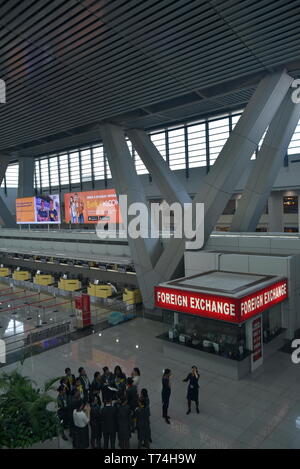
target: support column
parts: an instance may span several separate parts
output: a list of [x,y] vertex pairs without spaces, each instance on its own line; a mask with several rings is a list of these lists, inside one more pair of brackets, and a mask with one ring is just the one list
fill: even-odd
[[170,204],[174,202],[186,203],[190,203],[191,199],[184,187],[171,170],[145,131],[138,129],[127,130],[127,134],[134,147],[151,175],[155,181],[164,199]]
[[30,197],[34,195],[34,179],[35,157],[19,157],[19,172],[18,195],[19,198],[24,197]]
[[[127,200],[128,206],[134,203],[141,203],[148,207],[147,201],[142,184],[139,177],[136,172],[133,160],[128,149],[123,130],[118,126],[110,124],[104,124],[100,126],[100,130],[112,175],[114,186],[118,195],[127,195]],[[159,279],[153,269],[162,249],[162,245],[158,239],[140,237],[134,240],[128,235],[128,241],[139,282],[144,304],[147,308],[152,309],[154,306],[154,292],[153,287],[159,283]],[[123,220],[127,219],[130,224],[130,216],[126,213],[122,212],[122,207],[120,207]]]
[[270,232],[283,232],[284,229],[283,224],[283,198],[282,193],[278,191],[274,191],[271,195],[268,200],[268,219],[269,217],[268,230]]
[[[230,135],[214,165],[201,183],[201,187],[192,203],[204,203],[204,241],[206,242],[232,194],[243,172],[249,165],[251,156],[257,147],[264,132],[273,118],[294,79],[284,72],[279,72],[265,77],[259,84],[237,124]],[[171,278],[184,254],[185,248],[185,239],[172,239],[157,263],[156,269],[162,279],[167,280]],[[187,243],[187,248],[192,247]]]
[[297,125],[300,117],[300,104],[294,104],[291,97],[292,89],[287,94],[270,125],[247,182],[232,223],[230,230],[237,232],[254,232],[266,205],[273,186],[284,158],[287,152],[288,147]]
[[[10,228],[15,226],[15,220],[1,196],[0,197],[0,218],[1,224],[2,226]],[[5,175],[8,164],[10,160],[10,157],[6,155],[1,155],[0,153],[0,187],[1,185]]]

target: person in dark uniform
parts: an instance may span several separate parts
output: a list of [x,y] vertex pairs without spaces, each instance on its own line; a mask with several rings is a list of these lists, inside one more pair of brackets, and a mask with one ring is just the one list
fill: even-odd
[[111,449],[115,449],[115,444],[117,428],[117,408],[112,405],[112,401],[108,400],[105,405],[101,412],[101,421],[103,434],[104,444],[104,449],[108,449],[108,444],[110,440],[110,445]]
[[123,372],[120,366],[117,365],[114,370],[114,384],[116,388],[120,391],[123,391],[124,394],[126,390],[126,376]]
[[[145,407],[149,409],[149,419],[151,415],[150,410],[150,400],[149,398],[147,389],[143,388],[141,391],[140,395],[140,399],[143,399],[145,403]],[[152,443],[151,432],[150,430],[150,437],[149,442]]]
[[65,375],[67,387],[68,388],[67,393],[69,396],[74,393],[75,389],[75,375],[73,374],[72,373],[70,368],[66,368],[65,371]]
[[62,437],[64,440],[68,440],[68,439],[65,434],[65,431],[69,426],[68,401],[67,397],[66,388],[62,385],[60,385],[58,389],[57,404],[58,408],[57,413],[59,419],[62,424]]
[[169,369],[165,369],[164,372],[162,379],[162,417],[165,419],[166,423],[170,424],[170,417],[168,416],[169,398],[170,400],[171,390],[170,382],[171,374],[171,370]]
[[137,389],[136,385],[133,384],[133,378],[129,377],[128,379],[127,377],[127,383],[126,398],[131,411],[131,432],[134,433],[135,429],[135,421],[134,423],[135,416],[134,412],[138,406],[138,396]]
[[120,404],[117,409],[117,420],[118,434],[119,444],[121,449],[129,449],[130,445],[129,441],[131,437],[130,424],[131,426],[131,411],[126,399],[123,395],[120,400]]
[[82,367],[81,366],[78,370],[80,383],[82,387],[83,393],[83,399],[87,404],[89,401],[90,382],[89,380],[86,373],[84,368]]
[[106,402],[113,399],[114,394],[115,393],[108,388],[113,387],[114,387],[114,376],[112,372],[110,372],[108,367],[104,367],[103,369],[103,373],[101,377],[102,393],[102,398],[103,402]]
[[191,413],[191,401],[194,401],[196,406],[196,410],[199,415],[199,380],[200,376],[198,370],[196,366],[193,366],[192,369],[191,373],[189,373],[187,377],[182,381],[185,382],[189,382],[188,386],[187,393],[188,408],[187,415]]
[[77,405],[76,409],[73,412],[73,417],[75,429],[74,434],[74,445],[76,449],[87,449],[89,446],[89,431],[90,409],[89,404],[87,404],[82,400],[80,400]]
[[150,415],[149,411],[149,407],[146,407],[144,399],[140,398],[139,401],[139,406],[135,411],[137,431],[138,435],[138,449],[142,449],[142,445],[149,449],[150,447],[150,439],[151,435],[149,415]]
[[102,388],[101,377],[101,375],[99,371],[98,371],[94,373],[94,378],[92,382],[90,388],[90,392],[91,400],[93,403],[95,395],[99,396],[100,399],[100,392]]
[[72,437],[73,444],[73,448],[75,448],[75,426],[73,418],[73,412],[77,407],[78,404],[81,399],[80,392],[77,390],[70,396],[68,406],[68,410],[69,428],[69,432],[71,439]]
[[92,398],[91,408],[90,415],[91,439],[91,446],[93,449],[98,448],[96,449],[101,449],[102,426],[101,423],[101,401],[98,395],[96,393]]

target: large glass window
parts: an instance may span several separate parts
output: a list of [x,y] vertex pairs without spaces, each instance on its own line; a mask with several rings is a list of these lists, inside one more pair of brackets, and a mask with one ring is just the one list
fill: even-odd
[[150,134],[150,136],[151,140],[165,161],[166,159],[166,136],[165,132],[162,132],[158,133]]
[[42,190],[46,188],[49,188],[50,185],[49,180],[49,173],[48,158],[45,158],[40,160],[41,179],[41,184]]
[[36,160],[35,163],[35,169],[34,182],[34,186],[38,191],[38,193],[41,189],[40,169],[40,160]]
[[[238,110],[229,118],[229,114],[220,115],[210,119],[192,122],[177,128],[173,127],[153,131],[149,133],[151,139],[163,158],[167,161],[172,170],[184,170],[188,161],[188,168],[205,167],[209,161],[210,166],[214,164],[229,136],[231,120],[231,131],[238,122],[243,110]],[[75,148],[69,153],[70,169],[68,165],[68,153],[63,153],[58,156],[54,155],[37,159],[35,171],[35,186],[38,190],[61,186],[83,183],[92,180],[94,175],[94,180],[102,180],[111,178],[111,173],[102,143],[98,143],[89,147]],[[128,148],[135,162],[137,174],[147,174],[148,170],[128,139],[127,140]],[[289,154],[300,154],[300,122],[293,136],[288,150]],[[13,175],[13,169],[8,169],[9,183],[17,187],[16,179]],[[257,153],[261,147],[265,134],[264,134],[258,146],[250,159],[255,159]],[[5,186],[4,180],[1,187]],[[48,167],[49,159],[50,172]]]
[[66,154],[63,154],[59,155],[59,162],[60,172],[61,186],[65,185],[69,185],[70,181],[69,178],[69,170],[68,155]]
[[79,156],[79,152],[73,152],[69,154],[69,160],[70,170],[71,184],[76,184],[80,183],[80,169]]
[[211,121],[208,123],[209,131],[209,145],[210,161],[210,165],[213,165],[222,149],[225,143],[229,136],[229,118],[226,118],[218,120]]
[[177,170],[186,168],[185,153],[185,135],[184,128],[180,128],[178,129],[171,130],[168,132],[169,148],[169,165],[172,170]]
[[206,149],[206,127],[204,122],[200,124],[192,125],[187,128],[188,136],[188,148],[189,168],[199,167],[202,166],[206,166],[207,162]]
[[81,151],[81,166],[82,182],[92,181],[92,172],[91,153],[91,148],[84,150]]
[[[18,188],[19,176],[19,165],[18,163],[8,164],[5,175],[6,185],[7,188]],[[5,183],[4,178],[1,185],[1,187],[5,187]]]
[[104,161],[103,146],[94,146],[92,150],[93,154],[93,166],[94,176],[95,180],[101,180],[105,179]]
[[49,160],[50,172],[50,181],[51,189],[54,188],[59,187],[59,179],[58,162],[58,158],[56,155],[55,157],[51,157]]
[[290,144],[288,148],[288,154],[290,155],[295,154],[299,154],[300,152],[300,121],[299,121],[292,138]]

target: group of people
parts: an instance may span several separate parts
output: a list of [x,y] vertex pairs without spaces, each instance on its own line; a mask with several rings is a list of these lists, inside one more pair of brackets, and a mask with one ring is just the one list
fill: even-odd
[[[68,439],[64,431],[68,429],[74,448],[83,449],[91,447],[101,449],[103,440],[103,449],[115,449],[117,436],[120,449],[130,449],[130,440],[133,433],[137,432],[138,448],[150,448],[151,438],[150,415],[150,402],[147,389],[143,388],[139,391],[140,372],[139,368],[134,368],[130,376],[126,377],[120,366],[116,366],[113,373],[105,366],[102,374],[98,371],[94,373],[94,380],[90,381],[83,366],[79,368],[77,377],[67,368],[58,388],[57,402],[58,406],[58,415],[63,427],[62,438]],[[199,373],[197,367],[193,366],[191,371],[183,381],[188,383],[187,399],[188,403],[188,409],[187,414],[191,413],[191,402],[195,401],[197,413],[199,413]],[[170,425],[170,418],[168,414],[168,410],[171,393],[172,371],[165,368],[162,379],[162,417]]]
[[[84,449],[89,447],[101,449],[103,440],[103,449],[109,448],[114,449],[117,435],[120,448],[129,449],[131,435],[137,430],[138,442],[138,448],[149,447],[151,441],[150,416],[150,403],[147,390],[142,388],[139,394],[138,389],[140,374],[139,368],[134,368],[130,377],[126,377],[120,366],[116,366],[112,373],[107,366],[103,368],[103,373],[95,372],[93,381],[91,383],[83,367],[79,367],[77,379],[72,373],[70,368],[65,369],[65,376],[61,379],[57,397],[58,415],[62,423],[64,430],[68,429],[73,443],[73,448]],[[64,431],[62,437],[67,439]]]

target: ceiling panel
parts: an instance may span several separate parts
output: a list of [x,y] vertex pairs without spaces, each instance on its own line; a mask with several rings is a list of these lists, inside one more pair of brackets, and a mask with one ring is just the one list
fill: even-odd
[[[26,151],[32,146],[34,152],[45,149],[47,144],[40,141],[51,135],[51,148],[83,142],[89,138],[97,138],[88,129],[103,121],[118,122],[125,127],[151,128],[186,119],[203,116],[219,110],[247,104],[257,83],[252,77],[260,77],[271,71],[285,67],[295,76],[300,71],[300,0],[208,0],[0,0],[0,77],[6,81],[8,103],[1,105],[0,120],[0,148],[1,152]],[[194,96],[194,102],[184,102],[185,96]],[[253,81],[248,86],[238,85],[248,79]],[[222,87],[231,88],[227,93],[222,92]],[[165,109],[160,114],[154,109]]]

